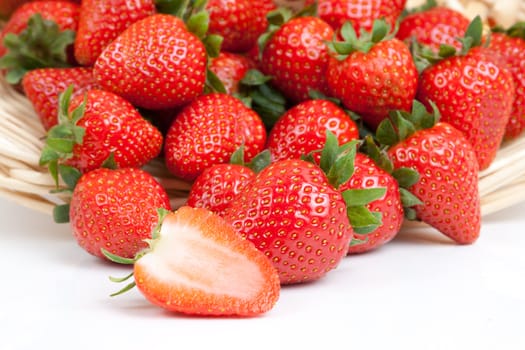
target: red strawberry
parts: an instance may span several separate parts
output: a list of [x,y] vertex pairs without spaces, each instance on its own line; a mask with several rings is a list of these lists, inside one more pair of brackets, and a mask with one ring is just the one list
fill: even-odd
[[356,33],[348,22],[343,26],[341,34],[345,42],[334,42],[331,46],[336,55],[330,59],[327,71],[328,84],[331,95],[339,99],[345,107],[361,115],[364,122],[374,130],[380,122],[387,117],[389,110],[410,110],[413,99],[416,93],[418,72],[408,47],[401,41],[387,34],[388,30],[383,21],[376,21],[373,31],[369,33],[362,33],[361,38],[357,39]]
[[239,83],[250,69],[255,68],[255,63],[248,58],[244,56],[237,54],[225,52],[221,52],[219,56],[210,60],[209,68],[222,82],[228,94],[239,93]]
[[260,35],[265,32],[268,25],[266,17],[267,13],[275,9],[275,4],[270,0],[209,0],[206,7],[210,15],[210,19],[209,30],[210,34],[217,34],[223,37],[222,49],[226,51],[237,52],[246,52],[255,46]]
[[193,183],[190,192],[188,196],[187,205],[192,207],[205,208],[221,216],[223,216],[228,205],[239,192],[252,181],[255,176],[255,172],[246,166],[235,164],[228,164],[217,164],[205,169],[196,179]]
[[329,52],[325,41],[332,40],[333,32],[331,27],[321,19],[313,17],[300,17],[291,20],[282,25],[270,38],[266,43],[262,52],[261,70],[266,74],[273,77],[272,84],[283,92],[285,96],[295,102],[302,101],[308,99],[310,90],[315,90],[325,93],[327,92],[326,71],[329,59]]
[[176,176],[188,180],[193,180],[205,169],[215,164],[228,162],[232,154],[243,144],[245,145],[245,161],[249,162],[252,158],[263,150],[266,140],[266,133],[263,123],[257,114],[236,98],[226,94],[213,93],[197,97],[179,113],[168,131],[165,142],[165,159],[168,170]]
[[370,232],[363,234],[355,232],[354,237],[348,251],[349,254],[362,253],[375,249],[391,241],[399,232],[404,219],[403,205],[402,206],[398,183],[394,177],[381,168],[369,157],[357,152],[354,164],[354,171],[350,180],[342,184],[338,189],[342,192],[349,190],[353,190],[382,188],[386,189],[383,195],[379,198],[370,202],[365,206],[373,213],[379,213],[381,216],[381,224]]
[[402,19],[396,37],[408,43],[414,38],[421,44],[428,46],[435,52],[439,52],[440,45],[443,44],[452,46],[459,50],[461,47],[461,42],[456,39],[464,36],[469,24],[469,19],[459,12],[449,8],[441,6],[437,6],[417,12],[412,13]]
[[89,90],[85,96],[77,96],[68,103],[73,89],[69,88],[61,98],[59,116],[59,124],[49,130],[47,137],[47,145],[42,152],[41,163],[50,165],[50,170],[55,171],[57,163],[74,167],[83,173],[99,168],[113,154],[117,167],[141,167],[159,154],[162,144],[162,136],[160,132],[141,116],[131,104],[117,95],[103,90]]
[[75,57],[79,64],[88,66],[92,66],[105,47],[130,25],[137,21],[155,13],[155,5],[153,0],[140,0],[136,1],[116,0],[83,0],[81,4],[79,21],[77,34],[75,40]]
[[506,127],[504,138],[511,139],[518,137],[525,129],[525,61],[521,53],[525,52],[525,22],[520,22],[506,31],[500,32],[500,31],[492,33],[490,40],[489,47],[502,62],[511,73],[514,81],[516,95],[512,107],[512,111]]
[[19,83],[25,73],[33,69],[49,67],[68,67],[72,61],[68,51],[72,46],[78,22],[79,7],[77,4],[65,1],[35,1],[21,6],[13,14],[0,33],[0,69],[6,69],[6,80],[13,85]]
[[429,106],[429,101],[433,101],[441,112],[442,120],[452,125],[464,133],[469,141],[474,147],[481,171],[491,164],[502,141],[507,123],[509,119],[515,94],[515,89],[511,73],[506,69],[495,62],[486,49],[476,45],[481,45],[481,35],[471,34],[472,29],[481,34],[481,21],[478,17],[472,24],[466,36],[473,38],[474,47],[466,47],[457,55],[448,56],[425,69],[420,76],[417,98]]
[[[328,23],[336,30],[340,29],[345,22],[350,21],[358,33],[363,29],[369,31],[372,29],[374,20],[384,18],[392,28],[401,14],[406,4],[406,0],[317,0],[319,17]],[[306,3],[310,4],[314,2],[311,0],[307,0]]]
[[74,89],[74,96],[81,95],[87,91],[97,86],[93,76],[91,68],[73,67],[75,68],[45,68],[32,70],[25,75],[22,81],[23,90],[26,96],[32,104],[40,118],[45,130],[48,130],[58,123],[58,105],[59,95],[66,90],[68,86],[73,85]]
[[[390,120],[386,120],[378,129],[378,137],[381,143],[393,145],[387,151],[392,160],[395,169],[406,168],[412,169],[418,172],[420,176],[418,180],[408,188],[413,195],[419,199],[414,202],[414,206],[407,210],[408,216],[424,221],[455,241],[461,244],[469,244],[475,242],[480,233],[480,200],[478,186],[478,165],[473,147],[467,140],[462,132],[445,122],[433,123],[439,118],[433,115],[430,121],[422,106],[414,104],[420,112],[417,116],[414,112],[412,119],[406,119],[398,113],[395,120],[403,120],[404,130],[413,130],[405,134],[406,138],[395,136],[391,138],[383,137],[389,133],[384,130],[399,130],[400,122],[395,122],[393,127]],[[409,123],[412,123],[410,128],[406,128]]]
[[[314,151],[322,149],[326,141],[326,131],[329,130],[336,135],[341,145],[359,137],[359,132],[355,123],[346,112],[332,102],[325,100],[307,100],[293,107],[283,114],[273,127],[268,138],[267,146],[271,153],[274,160],[293,159],[297,159]],[[315,159],[319,160],[320,153],[315,155]]]
[[164,109],[182,106],[192,100],[203,92],[206,76],[207,55],[204,45],[197,36],[189,32],[181,19],[171,15],[156,14],[134,23],[110,44],[106,47],[95,63],[94,74],[97,81],[103,88],[124,97],[136,106],[152,109]]
[[134,281],[130,286],[136,285],[145,298],[153,304],[170,311],[195,315],[224,316],[232,315],[243,316],[255,316],[266,312],[273,308],[279,297],[280,291],[279,278],[270,261],[248,241],[243,239],[222,218],[203,208],[182,207],[176,211],[165,215],[160,230],[155,232],[149,247],[134,260],[124,259],[107,254],[117,263],[134,263]]
[[286,284],[316,280],[335,268],[346,254],[353,232],[348,219],[345,202],[341,193],[332,186],[321,169],[315,165],[301,160],[285,160],[274,162],[257,174],[254,180],[233,199],[224,216],[243,237],[252,242],[271,260],[278,271],[281,283]]
[[100,257],[104,257],[101,251],[102,248],[114,254],[131,259],[140,251],[147,247],[146,239],[151,238],[151,234],[158,221],[157,208],[170,209],[169,198],[165,191],[157,181],[148,173],[142,170],[133,168],[124,168],[115,170],[102,168],[84,174],[75,186],[70,205],[69,216],[73,234],[82,248],[91,254]]

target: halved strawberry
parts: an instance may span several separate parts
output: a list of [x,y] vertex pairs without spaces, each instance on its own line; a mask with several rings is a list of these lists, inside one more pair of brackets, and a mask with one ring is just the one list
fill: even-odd
[[160,230],[156,230],[150,243],[150,248],[141,253],[136,259],[120,259],[105,252],[106,256],[118,263],[134,263],[134,282],[121,291],[125,291],[136,284],[141,293],[152,303],[170,311],[199,315],[225,316],[229,315],[252,316],[269,311],[277,302],[280,292],[279,278],[275,269],[269,259],[250,242],[244,239],[226,222],[219,216],[203,208],[192,208],[185,206],[174,212],[164,213]]

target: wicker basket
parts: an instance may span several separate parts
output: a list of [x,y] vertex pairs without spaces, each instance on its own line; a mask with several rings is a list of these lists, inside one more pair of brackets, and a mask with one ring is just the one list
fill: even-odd
[[[0,196],[8,198],[26,207],[39,211],[50,214],[55,204],[63,203],[63,199],[49,192],[55,187],[46,169],[38,165],[40,151],[44,142],[45,132],[29,101],[20,93],[7,84],[4,79],[0,76]],[[482,215],[487,215],[516,204],[525,200],[525,135],[503,145],[491,167],[481,173],[479,185],[482,204]],[[147,166],[147,170],[154,174],[168,191],[172,200],[172,206],[177,207],[185,203],[190,184],[173,177],[167,172],[161,160],[156,160]],[[296,3],[299,1],[282,1],[290,3]]]

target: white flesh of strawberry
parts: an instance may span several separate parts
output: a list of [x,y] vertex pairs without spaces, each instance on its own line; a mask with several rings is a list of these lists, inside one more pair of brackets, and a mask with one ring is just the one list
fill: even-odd
[[197,227],[178,222],[172,222],[166,219],[162,226],[159,240],[153,245],[153,250],[139,259],[138,263],[147,270],[150,275],[162,282],[172,286],[176,285],[199,290],[218,295],[228,295],[233,297],[249,299],[257,294],[264,283],[262,275],[257,265],[250,261],[243,255],[209,237],[205,236]]

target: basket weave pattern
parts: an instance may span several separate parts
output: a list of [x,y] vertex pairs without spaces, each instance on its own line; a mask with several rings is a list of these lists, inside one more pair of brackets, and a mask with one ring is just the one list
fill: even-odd
[[[4,78],[0,76],[0,196],[8,198],[26,207],[42,212],[51,214],[53,206],[64,201],[61,197],[51,192],[55,186],[46,168],[39,166],[40,152],[44,144],[45,132],[31,104],[23,95],[5,82]],[[489,168],[481,173],[479,185],[482,207],[482,215],[487,215],[521,202],[525,200],[525,134],[517,139],[503,144],[495,160]],[[163,165],[162,160],[158,159],[149,164],[146,170],[150,171],[161,183],[167,190],[170,195],[174,208],[184,204],[190,184],[175,178],[168,173]]]

